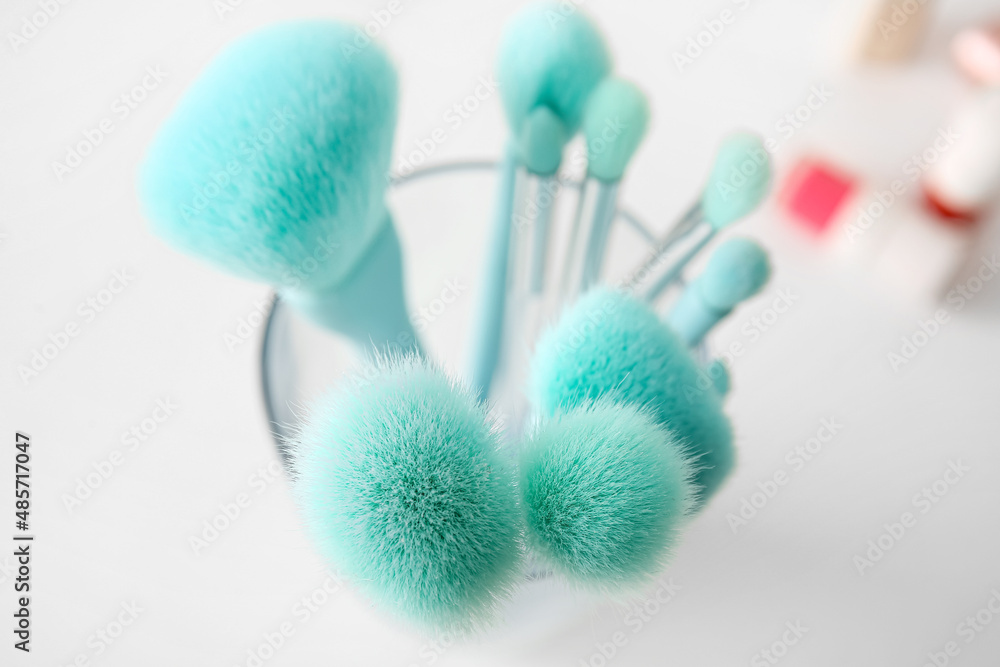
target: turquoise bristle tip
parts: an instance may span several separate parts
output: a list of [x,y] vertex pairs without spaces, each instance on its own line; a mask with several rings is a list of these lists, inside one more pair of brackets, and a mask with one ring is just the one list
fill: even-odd
[[619,405],[606,399],[559,414],[544,422],[525,445],[520,458],[520,484],[528,545],[558,572],[582,586],[610,591],[633,588],[659,573],[677,541],[692,501],[691,468],[680,441],[648,412],[633,405]]
[[530,173],[546,176],[554,174],[560,166],[563,149],[569,137],[564,124],[552,110],[543,106],[535,109],[530,113],[521,129],[517,144],[518,148],[518,159]]
[[714,228],[720,229],[747,215],[761,203],[769,190],[771,178],[770,156],[759,137],[750,133],[735,133],[725,139],[718,153],[702,198],[702,204],[705,217]]
[[704,271],[696,280],[702,296],[706,304],[719,311],[727,311],[758,292],[766,283],[770,277],[771,269],[767,253],[760,245],[751,240],[743,238],[732,238],[721,244],[711,257]]
[[587,293],[565,313],[555,327],[543,334],[536,347],[531,376],[531,390],[538,409],[545,415],[572,409],[608,395],[650,409],[657,419],[683,442],[696,468],[694,483],[700,488],[697,503],[704,503],[720,485],[733,466],[735,456],[729,422],[722,410],[721,397],[701,380],[701,371],[678,336],[645,305],[631,296],[605,288],[597,288]]
[[318,291],[335,287],[352,271],[388,220],[384,199],[396,118],[397,75],[385,52],[374,44],[358,50],[355,26],[322,20],[279,24],[255,32],[224,49],[191,86],[155,138],[147,154],[140,179],[140,194],[145,211],[156,232],[177,246],[235,274],[279,286]]
[[634,83],[610,76],[600,83],[591,95],[585,107],[582,128],[586,141],[588,153],[588,174],[606,182],[614,182],[621,179],[628,164],[645,134],[650,116],[649,104],[645,95]]
[[562,5],[550,1],[531,5],[514,16],[504,30],[498,56],[497,73],[503,103],[510,126],[517,137],[530,113],[539,106],[547,106],[557,115],[571,136],[579,128],[586,100],[596,86],[611,70],[611,59],[601,35],[592,22],[578,9],[567,12]]
[[315,406],[292,446],[297,493],[307,525],[328,560],[374,601],[404,618],[424,627],[472,628],[490,619],[520,572],[519,517],[513,470],[499,451],[500,439],[475,396],[426,363],[413,356],[381,361],[356,386],[340,389]]

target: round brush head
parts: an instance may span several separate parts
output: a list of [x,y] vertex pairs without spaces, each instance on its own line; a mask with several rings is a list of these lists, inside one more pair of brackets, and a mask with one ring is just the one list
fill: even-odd
[[520,571],[519,518],[512,470],[499,453],[499,435],[473,395],[415,356],[382,362],[358,387],[339,390],[316,405],[292,447],[296,487],[308,528],[316,538],[324,555],[374,601],[417,624],[429,627],[470,627],[488,619]]
[[760,245],[750,239],[740,238],[732,238],[721,244],[711,257],[704,271],[696,280],[701,296],[707,305],[720,312],[727,312],[741,302],[756,294],[766,283],[770,277],[771,269],[767,253]]
[[630,588],[649,580],[662,568],[677,540],[692,500],[691,468],[680,440],[649,413],[635,406],[603,399],[554,416],[542,424],[521,451],[520,483],[528,543],[557,571],[583,586],[606,590]]
[[724,141],[718,152],[702,197],[702,205],[705,217],[714,228],[720,229],[747,215],[761,203],[768,191],[771,179],[770,156],[759,137],[755,134],[742,132],[730,135]]
[[568,132],[559,117],[548,107],[543,106],[535,109],[529,114],[522,127],[517,141],[519,162],[524,165],[528,172],[545,176],[553,175],[558,169],[561,162],[563,149],[569,138]]
[[589,292],[564,313],[555,327],[545,332],[537,344],[531,372],[531,391],[538,409],[545,415],[572,409],[606,396],[648,408],[659,422],[675,434],[686,447],[696,469],[694,482],[699,488],[695,504],[702,504],[716,490],[733,466],[734,454],[730,424],[722,410],[721,399],[712,387],[702,388],[699,368],[680,338],[643,303],[623,293],[600,287]]
[[585,106],[582,127],[588,151],[588,174],[606,182],[615,182],[621,179],[628,164],[645,134],[650,116],[649,104],[645,95],[634,83],[615,77],[610,77],[603,80],[592,93]]
[[384,52],[374,44],[358,51],[354,26],[321,20],[279,24],[255,32],[225,48],[193,83],[158,132],[146,156],[139,183],[142,202],[155,230],[172,244],[237,275],[275,285],[317,290],[334,287],[350,273],[388,220],[384,197],[396,116],[397,82],[395,70]]
[[599,31],[579,9],[565,14],[562,6],[553,2],[543,2],[528,6],[513,17],[504,30],[498,56],[497,72],[503,104],[514,135],[518,136],[529,114],[539,106],[548,106],[564,124],[569,135],[574,134],[579,127],[587,97],[611,69],[611,59]]

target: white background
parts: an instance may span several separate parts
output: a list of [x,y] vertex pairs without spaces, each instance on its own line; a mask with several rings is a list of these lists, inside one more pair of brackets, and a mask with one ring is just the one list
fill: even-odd
[[[739,437],[740,467],[690,529],[666,576],[681,589],[634,634],[620,608],[552,593],[512,621],[512,630],[440,650],[343,588],[304,624],[292,607],[324,582],[326,569],[300,531],[286,483],[280,476],[257,495],[250,476],[276,459],[259,397],[257,359],[261,330],[232,352],[223,341],[268,289],[223,275],[166,247],[146,230],[134,192],[134,171],[152,134],[205,63],[226,43],[257,27],[290,17],[368,18],[384,1],[247,0],[221,17],[210,0],[159,2],[74,0],[15,53],[5,36],[38,8],[32,1],[3,0],[0,55],[0,355],[0,537],[13,532],[12,483],[14,429],[30,433],[33,442],[34,652],[27,657],[12,650],[10,559],[0,555],[1,664],[68,665],[79,657],[101,665],[247,665],[247,651],[288,620],[296,630],[267,665],[599,665],[595,646],[627,631],[610,665],[746,665],[796,620],[809,630],[781,661],[782,665],[920,665],[952,639],[962,650],[950,663],[970,667],[995,665],[1000,653],[1000,618],[965,644],[956,627],[1000,589],[1000,441],[1000,280],[991,282],[897,373],[886,360],[935,308],[907,305],[858,274],[847,273],[768,205],[739,228],[771,248],[776,272],[769,289],[739,310],[712,338],[717,350],[742,341],[747,351],[732,363],[734,389],[727,405]],[[699,189],[720,136],[738,126],[781,138],[774,124],[805,101],[812,85],[826,85],[834,95],[775,155],[780,173],[804,150],[820,151],[884,184],[897,177],[906,158],[927,144],[967,87],[946,59],[947,40],[958,28],[999,11],[995,3],[953,0],[936,4],[934,24],[918,60],[902,68],[853,71],[836,67],[845,7],[821,0],[767,0],[672,3],[590,1],[585,8],[605,30],[621,73],[639,82],[651,95],[655,120],[622,189],[626,205],[662,228]],[[407,1],[380,37],[398,63],[402,85],[396,159],[446,123],[441,116],[491,73],[500,27],[520,2]],[[437,297],[446,277],[473,284],[485,224],[410,213],[400,232],[409,253],[409,301],[414,308]],[[790,469],[784,454],[817,433],[821,419],[833,417],[844,429],[735,535],[725,517],[776,471]],[[72,173],[59,181],[51,167],[139,81],[151,65],[169,75]],[[61,498],[121,444],[121,434],[150,415],[157,399],[169,399],[180,407],[80,506],[69,512]],[[506,134],[496,95],[439,146],[431,160],[497,156]],[[679,72],[671,55],[727,7],[737,18],[692,65]],[[860,576],[852,560],[907,510],[919,520],[877,564]],[[215,542],[195,556],[188,538],[242,492],[253,502]],[[39,376],[23,382],[16,369],[70,321],[82,330]],[[927,514],[919,514],[910,500],[957,459],[971,469]],[[136,278],[93,322],[84,322],[76,308],[124,267]],[[779,288],[798,295],[798,301],[755,342],[740,329],[769,306]],[[132,600],[144,611],[101,656],[88,640]],[[431,326],[437,333],[462,330],[471,290]],[[970,261],[970,269],[999,245],[995,218]],[[636,259],[618,246],[611,265],[623,271]]]

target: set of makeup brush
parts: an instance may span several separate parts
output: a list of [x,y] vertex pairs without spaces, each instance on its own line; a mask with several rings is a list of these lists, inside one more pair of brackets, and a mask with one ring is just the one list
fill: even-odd
[[[525,575],[528,561],[582,587],[609,593],[636,591],[662,570],[685,524],[719,487],[735,462],[730,423],[721,409],[729,378],[723,366],[694,354],[707,332],[739,303],[760,290],[770,275],[766,253],[753,241],[733,238],[719,245],[701,275],[683,286],[683,270],[717,232],[749,213],[764,198],[771,174],[767,155],[756,136],[738,133],[724,140],[703,193],[634,272],[629,291],[602,286],[607,241],[618,216],[617,189],[651,117],[641,89],[611,73],[611,59],[600,33],[583,13],[547,3],[529,7],[511,20],[502,43],[497,73],[512,136],[499,168],[498,202],[480,283],[470,369],[465,380],[447,377],[424,353],[408,317],[403,288],[402,253],[385,196],[397,108],[397,78],[388,56],[375,44],[356,49],[354,26],[325,20],[279,24],[243,37],[224,50],[193,83],[151,144],[139,182],[144,209],[156,232],[173,244],[234,274],[274,286],[282,300],[313,321],[354,342],[371,367],[363,383],[342,383],[312,407],[290,443],[294,486],[307,525],[324,556],[374,602],[422,626],[470,628],[488,621]],[[564,146],[581,130],[587,147],[587,172],[560,265],[555,263],[552,232]],[[527,348],[531,358],[516,387],[530,407],[530,420],[504,434],[489,416],[497,381],[515,362],[514,348]],[[655,305],[671,286],[681,293],[664,318]]]

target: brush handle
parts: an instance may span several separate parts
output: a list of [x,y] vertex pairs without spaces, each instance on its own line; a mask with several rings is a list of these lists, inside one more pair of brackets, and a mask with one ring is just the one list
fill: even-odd
[[597,185],[597,190],[590,227],[590,233],[586,248],[582,274],[580,280],[580,291],[584,292],[599,280],[604,259],[608,236],[616,215],[618,189],[621,181],[607,182],[596,179]]
[[[692,228],[686,236],[690,236],[700,227],[705,230],[701,239],[696,241],[693,246],[671,265],[667,270],[647,291],[644,296],[646,302],[652,302],[668,287],[680,278],[683,271],[690,262],[714,237],[717,230],[706,223]],[[675,245],[681,240],[679,239],[672,244]]]
[[309,292],[293,289],[281,290],[282,298],[299,311],[317,324],[340,333],[349,338],[362,349],[368,357],[391,352],[421,352],[421,348],[407,312],[403,284],[402,252],[391,216],[388,212],[386,222],[357,266],[334,290],[323,292]]
[[633,276],[650,274],[662,260],[665,255],[679,242],[691,234],[696,227],[703,222],[704,218],[700,200],[698,200],[671,226],[656,244],[652,253],[638,269],[632,272]]
[[578,278],[582,273],[585,256],[586,243],[589,238],[589,229],[583,229],[584,219],[585,200],[587,196],[589,180],[585,180],[580,187],[567,242],[567,250],[563,260],[562,273],[556,297],[556,310],[561,307],[574,301],[578,295],[579,282]]
[[486,255],[486,262],[479,293],[477,318],[474,324],[469,376],[472,388],[478,392],[481,400],[488,397],[498,362],[504,326],[504,315],[507,301],[506,297],[512,221],[514,206],[517,164],[515,147],[512,143],[507,146],[500,167],[500,176],[494,222]]
[[561,304],[572,304],[580,294],[595,283],[599,275],[605,241],[616,209],[617,183],[602,182],[589,174],[580,189],[564,262],[559,298]]
[[[535,328],[544,302],[541,295],[534,293],[532,288],[535,252],[538,240],[537,227],[537,216],[531,216],[530,206],[522,210],[515,209],[515,222],[511,230],[511,243],[509,256],[503,336],[500,345],[497,368],[492,380],[491,402],[504,416],[505,442],[516,443],[531,410],[524,395]],[[516,186],[515,202],[519,204],[526,198]],[[529,174],[529,181],[538,186],[538,179]]]
[[[562,186],[555,174],[534,177],[535,188],[536,214],[534,221],[531,242],[529,250],[530,266],[527,289],[528,293],[523,297],[524,309],[522,336],[524,344],[529,353],[533,349],[542,328],[549,318],[555,315],[557,310],[557,303],[554,297],[558,295],[558,289],[552,289],[553,272],[550,261],[553,218],[556,198]],[[514,389],[520,392],[524,387],[523,383]]]
[[496,397],[496,406],[505,416],[505,434],[508,441],[514,443],[520,440],[522,429],[528,422],[532,409],[524,391],[531,356],[540,328],[546,320],[549,303],[545,290],[552,217],[558,184],[554,175],[541,175],[528,172],[524,192],[516,188],[515,201],[519,203],[528,198],[532,202],[521,210],[515,209],[515,223],[512,227],[507,286],[505,319],[497,372],[493,379],[492,395]]
[[536,180],[536,187],[535,198],[537,213],[534,223],[534,236],[531,255],[531,293],[539,295],[544,292],[546,282],[549,241],[551,233],[551,223],[558,186],[557,178],[553,176],[539,176]]

